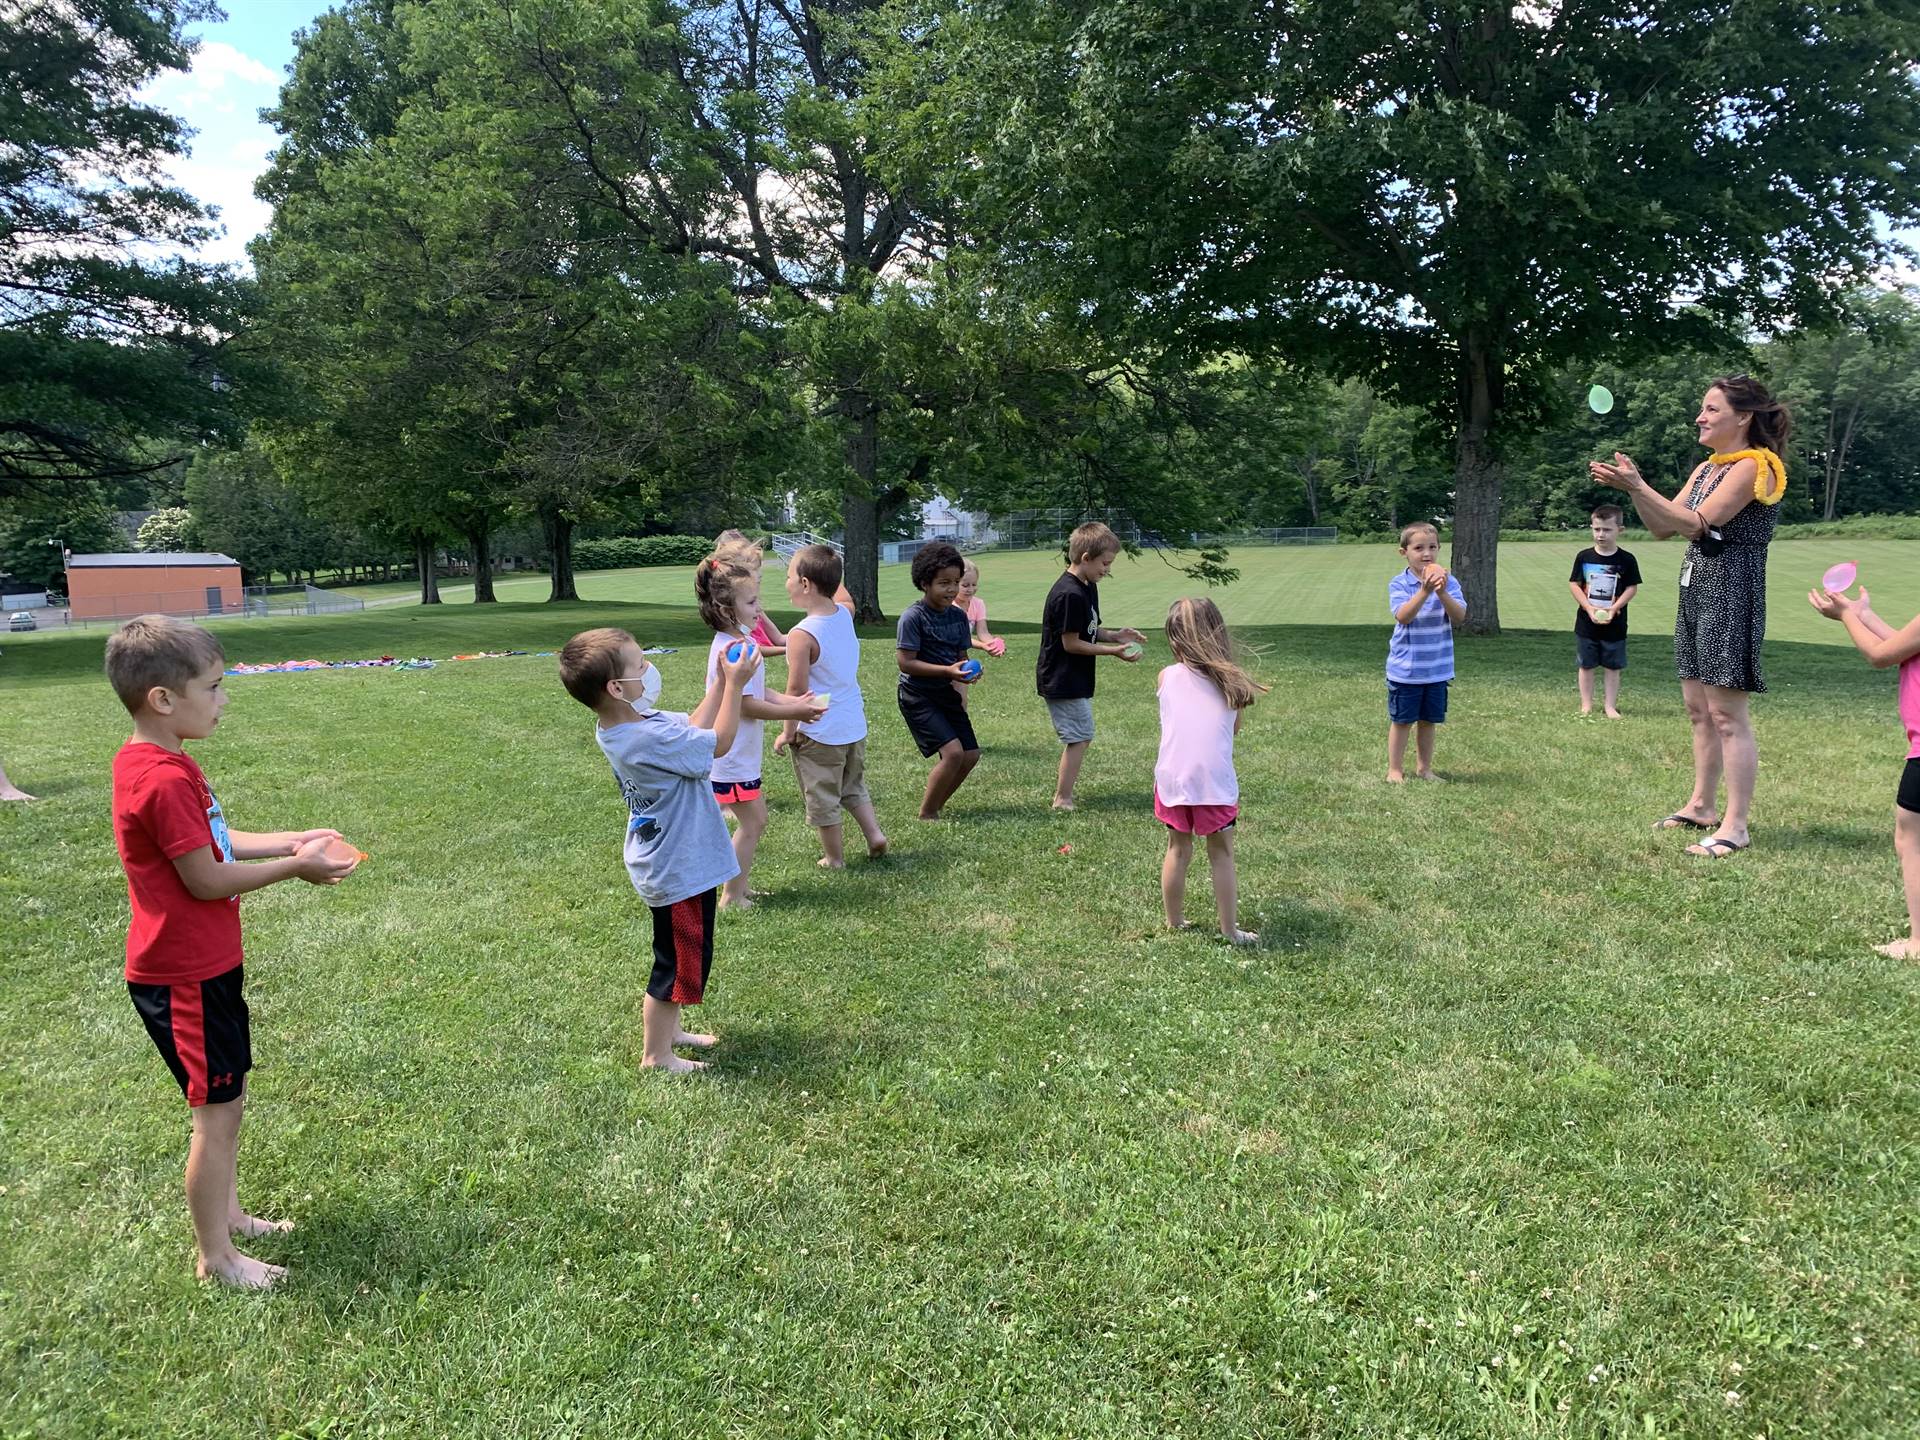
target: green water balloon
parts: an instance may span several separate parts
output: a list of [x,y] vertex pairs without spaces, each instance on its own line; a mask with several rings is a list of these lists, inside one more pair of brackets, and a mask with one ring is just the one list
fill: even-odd
[[1596,384],[1590,388],[1586,402],[1593,413],[1603,415],[1610,412],[1614,405],[1614,398],[1611,392],[1603,386]]

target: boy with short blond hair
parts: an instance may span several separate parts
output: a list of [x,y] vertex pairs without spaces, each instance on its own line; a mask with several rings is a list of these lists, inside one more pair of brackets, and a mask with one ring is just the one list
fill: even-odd
[[1139,660],[1146,636],[1135,628],[1103,629],[1099,622],[1098,582],[1107,577],[1122,544],[1112,530],[1101,522],[1087,522],[1074,529],[1067,544],[1069,566],[1050,591],[1043,610],[1041,642],[1036,662],[1036,688],[1048,707],[1050,718],[1063,747],[1052,804],[1054,809],[1072,811],[1078,774],[1094,734],[1092,700],[1095,690],[1095,658],[1114,655],[1131,664]]
[[831,546],[816,544],[798,550],[789,563],[785,584],[789,601],[804,612],[804,618],[787,633],[788,695],[799,697],[812,692],[816,703],[828,707],[816,721],[786,720],[774,743],[776,752],[789,747],[809,826],[816,828],[822,848],[821,868],[844,869],[842,811],[852,815],[867,841],[869,858],[879,858],[888,849],[888,839],[879,826],[865,781],[866,715],[858,674],[860,646],[852,618],[854,601],[843,585],[843,558]]
[[745,686],[763,662],[755,645],[741,641],[733,658],[722,657],[715,680],[691,715],[664,712],[654,707],[661,688],[660,674],[628,631],[605,627],[574,634],[559,654],[559,675],[567,692],[596,714],[596,739],[619,784],[630,811],[623,850],[630,880],[652,914],[652,965],[643,1006],[643,1067],[680,1072],[707,1068],[675,1053],[675,1046],[706,1048],[717,1043],[713,1034],[690,1034],[681,1027],[681,1007],[701,1003],[710,972],[719,888],[739,872],[735,854],[708,776],[715,757],[730,750],[737,735]]
[[241,1210],[237,1194],[237,1149],[252,1055],[238,901],[241,895],[289,878],[334,885],[355,867],[359,856],[331,829],[262,833],[231,831],[202,770],[184,751],[183,742],[211,736],[227,703],[224,654],[216,637],[200,627],[165,615],[145,615],[123,624],[106,642],[105,675],[134,720],[133,734],[112,761],[112,807],[115,841],[128,881],[131,909],[124,973],[134,1008],[185,1096],[193,1117],[185,1188],[198,1248],[197,1275],[241,1288],[269,1289],[286,1271],[241,1254],[232,1236],[256,1237],[291,1230],[291,1222],[262,1220]]
[[1604,672],[1604,713],[1609,720],[1622,718],[1616,706],[1627,655],[1627,606],[1643,580],[1635,556],[1617,545],[1625,514],[1619,506],[1608,504],[1593,509],[1590,518],[1593,545],[1576,554],[1568,584],[1579,607],[1575,622],[1576,653],[1581,716],[1592,714],[1594,669]]

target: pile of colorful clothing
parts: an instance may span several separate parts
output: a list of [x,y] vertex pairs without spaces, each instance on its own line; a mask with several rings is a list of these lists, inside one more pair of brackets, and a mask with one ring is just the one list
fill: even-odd
[[[309,658],[266,664],[237,663],[226,668],[225,675],[245,675],[304,671],[379,668],[398,670],[425,670],[435,668],[438,662],[426,657],[399,659],[389,654],[375,659],[332,661]],[[453,660],[471,660],[523,656],[533,653],[549,655],[553,652],[530,652],[511,650],[467,653],[452,656]]]

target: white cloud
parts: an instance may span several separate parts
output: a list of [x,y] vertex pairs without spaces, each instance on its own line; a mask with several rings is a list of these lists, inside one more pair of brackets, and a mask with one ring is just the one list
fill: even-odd
[[270,66],[222,41],[202,41],[190,72],[165,74],[143,89],[140,98],[179,117],[194,130],[189,155],[168,167],[170,181],[219,211],[223,234],[194,252],[197,259],[246,265],[245,245],[268,224],[272,210],[252,195],[253,183],[263,171],[279,137],[258,117],[258,111],[276,102],[281,78]]

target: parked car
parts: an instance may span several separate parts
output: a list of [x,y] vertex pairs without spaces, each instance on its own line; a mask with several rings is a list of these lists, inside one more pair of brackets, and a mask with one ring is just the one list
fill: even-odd
[[16,611],[10,615],[8,625],[9,631],[33,631],[37,629],[37,622],[33,613],[29,611]]

